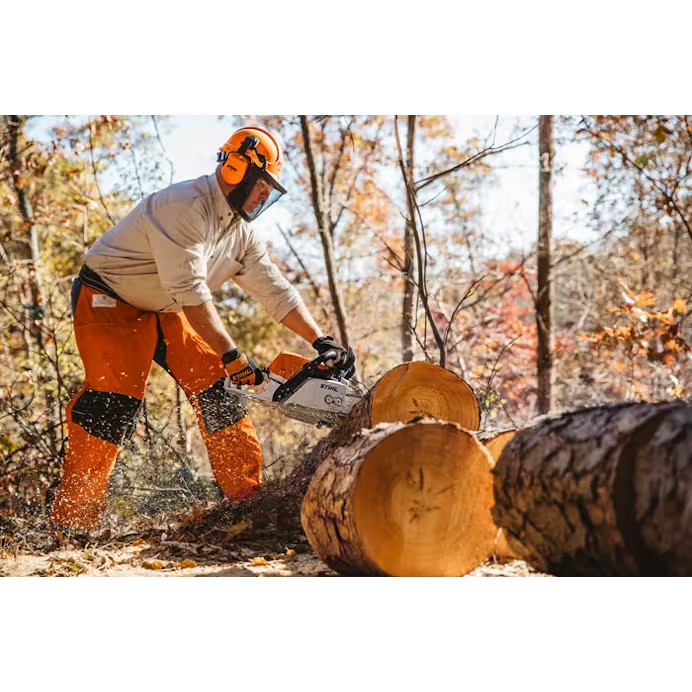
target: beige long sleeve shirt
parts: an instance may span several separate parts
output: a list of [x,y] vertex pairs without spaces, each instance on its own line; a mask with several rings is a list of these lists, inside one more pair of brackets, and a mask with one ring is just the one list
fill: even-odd
[[249,224],[232,212],[222,192],[215,175],[211,174],[197,179],[178,183],[155,193],[143,200],[125,217],[96,241],[86,254],[84,260],[123,300],[134,306],[147,311],[180,311],[185,306],[197,306],[210,299],[213,292],[231,279],[263,306],[277,323],[303,302],[301,296],[270,259],[265,245],[257,237]]

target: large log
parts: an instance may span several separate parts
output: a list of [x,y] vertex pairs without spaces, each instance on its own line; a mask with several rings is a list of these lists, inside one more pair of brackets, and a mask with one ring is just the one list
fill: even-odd
[[492,495],[491,458],[486,448],[469,432],[455,424],[426,419],[407,423],[384,423],[361,433],[347,446],[333,450],[323,460],[312,479],[302,503],[301,516],[303,528],[314,551],[332,569],[344,575],[432,576],[459,576],[476,568],[488,558],[496,539],[497,529],[491,516]]
[[406,422],[414,419],[427,417],[455,423],[468,430],[477,430],[480,423],[480,409],[473,391],[465,381],[450,371],[432,363],[422,362],[412,362],[399,365],[384,375],[363,397],[345,418],[307,454],[293,476],[300,481],[308,482],[323,459],[335,450],[348,445],[361,430],[373,428],[382,422]]
[[493,470],[495,503],[492,512],[498,526],[504,530],[512,551],[537,570],[560,575],[621,576],[692,575],[692,406],[685,402],[630,403],[597,407],[541,419],[528,428],[518,431],[504,448]]

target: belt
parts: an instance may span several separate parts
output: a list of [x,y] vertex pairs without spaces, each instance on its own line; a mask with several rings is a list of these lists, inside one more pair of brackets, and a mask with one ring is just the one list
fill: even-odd
[[83,284],[108,295],[124,302],[116,292],[108,286],[98,273],[93,270],[86,265],[82,265],[79,274],[79,278]]

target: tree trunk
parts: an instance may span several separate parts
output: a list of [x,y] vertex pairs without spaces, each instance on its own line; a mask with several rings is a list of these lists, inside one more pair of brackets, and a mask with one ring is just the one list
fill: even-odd
[[398,116],[395,116],[395,125],[394,132],[399,158],[398,162],[404,182],[406,193],[408,216],[408,222],[416,252],[414,260],[418,276],[418,293],[430,328],[440,353],[440,365],[444,368],[446,364],[446,345],[431,310],[427,288],[427,251],[425,237],[425,230],[421,219],[420,233],[418,227],[419,208],[416,197],[417,191],[407,172],[398,131]]
[[23,140],[27,116],[9,115],[6,117],[6,127],[8,135],[8,159],[11,169],[12,183],[17,200],[17,205],[22,224],[12,243],[11,258],[21,262],[26,268],[24,284],[21,288],[24,313],[24,324],[25,340],[28,346],[34,341],[39,355],[44,351],[43,335],[39,323],[42,319],[45,302],[42,289],[42,277],[39,263],[40,255],[37,230],[34,221],[34,214],[30,199],[26,189],[26,180],[29,176],[25,169],[24,157],[20,147],[27,145]]
[[333,249],[328,210],[321,181],[321,177],[317,172],[309,123],[305,115],[300,115],[300,119],[308,168],[310,177],[313,207],[322,243],[329,288],[337,322],[341,344],[347,348],[350,344],[347,327],[346,315],[343,300],[337,279],[337,273],[333,253]]
[[498,531],[491,517],[492,484],[490,455],[471,433],[451,423],[428,419],[405,423],[385,423],[361,433],[349,446],[336,450],[324,460],[313,477],[301,506],[301,521],[313,551],[331,568],[344,575],[399,576],[460,576],[478,567],[490,554]]
[[544,418],[531,427],[518,431],[505,447],[493,471],[495,500],[493,515],[498,526],[505,530],[511,550],[537,570],[560,575],[619,576],[692,575],[692,433],[692,406],[686,402],[647,403],[636,402],[581,410],[559,416]]
[[[414,326],[413,313],[413,302],[415,291],[415,283],[413,274],[414,266],[414,238],[413,221],[408,219],[405,221],[404,240],[404,258],[403,262],[404,286],[401,329],[402,351],[402,362],[407,363],[413,361],[413,335],[412,331]],[[413,189],[414,151],[416,119],[417,115],[409,115],[408,119],[406,173],[409,184]]]
[[552,299],[551,254],[552,230],[552,170],[554,157],[552,131],[552,115],[541,115],[539,121],[539,146],[540,162],[539,185],[539,222],[537,260],[537,289],[535,310],[537,330],[537,360],[538,412],[544,414],[550,411],[552,402],[553,360]]
[[297,479],[306,484],[321,462],[337,448],[348,445],[362,429],[370,429],[383,422],[405,422],[417,418],[429,417],[456,423],[467,430],[477,430],[480,423],[480,412],[477,400],[470,386],[455,374],[432,363],[418,361],[399,365],[384,375],[353,408],[348,416],[313,448],[295,472]]

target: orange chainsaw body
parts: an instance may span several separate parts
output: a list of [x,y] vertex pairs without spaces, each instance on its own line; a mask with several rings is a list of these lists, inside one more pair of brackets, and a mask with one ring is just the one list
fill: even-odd
[[[266,369],[270,372],[275,374],[287,380],[297,373],[303,366],[311,362],[309,359],[294,353],[288,352],[282,352],[272,361]],[[327,370],[326,366],[320,365],[319,370]]]
[[271,362],[267,368],[268,371],[288,380],[305,365],[310,362],[310,360],[297,354],[289,352],[282,352]]

